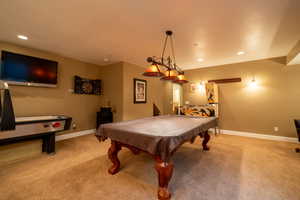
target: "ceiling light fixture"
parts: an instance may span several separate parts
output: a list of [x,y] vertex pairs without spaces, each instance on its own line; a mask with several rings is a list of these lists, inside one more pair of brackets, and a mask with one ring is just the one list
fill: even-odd
[[[184,72],[177,66],[175,57],[173,41],[173,40],[172,36],[173,32],[169,30],[167,32],[166,30],[166,35],[165,39],[162,53],[161,57],[152,56],[147,58],[147,62],[151,64],[146,70],[143,74],[144,76],[157,77],[161,77],[161,80],[169,80],[180,84],[189,82],[185,79],[184,74]],[[172,58],[170,56],[166,57],[165,58],[165,53],[168,41],[169,38],[170,42]],[[165,71],[164,73],[162,70],[163,68]]]
[[28,37],[23,35],[18,35],[17,37],[20,39],[24,40],[28,40]]
[[158,64],[154,63],[152,63],[146,70],[143,74],[145,76],[155,77],[159,77],[164,76],[164,73],[161,72],[159,68]]
[[236,54],[238,55],[242,55],[246,53],[242,51],[241,51],[240,51]]
[[199,62],[203,62],[205,60],[202,58],[198,58],[197,61]]

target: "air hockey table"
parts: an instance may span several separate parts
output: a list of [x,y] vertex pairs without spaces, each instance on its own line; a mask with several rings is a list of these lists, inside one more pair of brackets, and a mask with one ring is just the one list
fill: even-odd
[[3,145],[17,142],[27,140],[38,139],[42,139],[42,152],[45,152],[49,154],[55,153],[55,137],[56,133],[67,130],[69,129],[71,124],[72,118],[67,116],[61,115],[55,115],[53,116],[45,116],[23,117],[19,117],[15,118],[15,130],[0,131],[0,145]]

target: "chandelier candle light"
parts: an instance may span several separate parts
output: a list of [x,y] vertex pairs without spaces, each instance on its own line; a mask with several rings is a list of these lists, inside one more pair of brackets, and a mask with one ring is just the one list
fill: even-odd
[[[173,32],[168,30],[167,32],[166,30],[166,36],[165,40],[161,57],[157,57],[153,56],[147,58],[147,62],[151,64],[146,70],[143,74],[144,76],[155,77],[161,77],[161,80],[169,80],[179,84],[188,83],[184,76],[184,72],[176,65],[175,55],[174,51],[173,42],[172,36]],[[165,53],[168,41],[169,38],[172,52],[172,58],[170,57],[171,56],[165,57]]]

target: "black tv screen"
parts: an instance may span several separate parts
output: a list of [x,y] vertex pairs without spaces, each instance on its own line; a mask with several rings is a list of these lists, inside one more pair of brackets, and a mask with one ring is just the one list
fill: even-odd
[[0,79],[6,81],[11,84],[31,85],[36,86],[55,86],[57,83],[57,68],[58,64],[57,62],[30,56],[13,53],[12,52],[2,51],[1,62],[1,70]]

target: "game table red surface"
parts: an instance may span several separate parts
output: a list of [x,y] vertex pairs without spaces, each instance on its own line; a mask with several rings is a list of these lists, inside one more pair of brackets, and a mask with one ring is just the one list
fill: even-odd
[[156,160],[155,168],[158,174],[159,185],[158,192],[158,200],[166,200],[171,198],[171,194],[168,190],[168,184],[172,175],[174,166],[171,160],[171,157],[182,144],[188,141],[193,142],[197,136],[204,138],[202,144],[204,150],[209,150],[207,144],[210,138],[208,133],[208,129],[213,128],[217,126],[218,120],[216,117],[197,117],[177,115],[166,115],[162,116],[152,117],[121,122],[105,124],[101,125],[97,130],[96,135],[100,142],[110,138],[111,140],[111,146],[108,151],[108,156],[113,164],[109,170],[109,174],[116,174],[120,168],[120,162],[118,158],[118,152],[124,147],[129,148],[135,155],[142,151],[151,155]]

